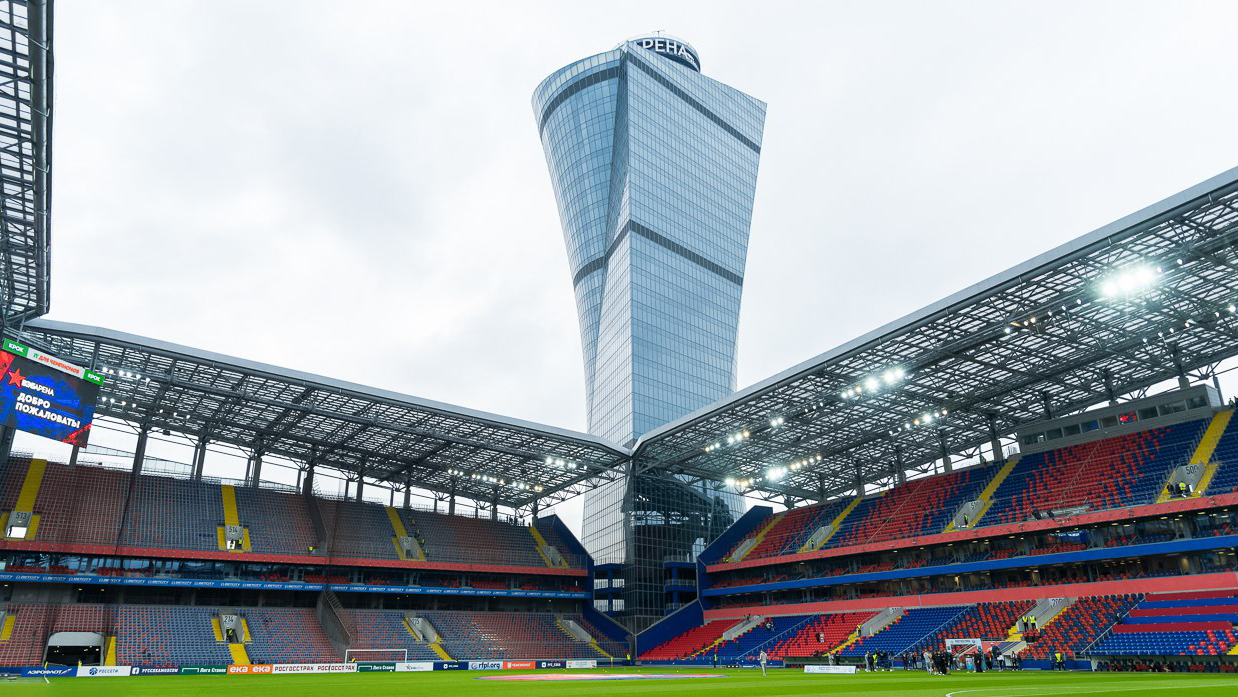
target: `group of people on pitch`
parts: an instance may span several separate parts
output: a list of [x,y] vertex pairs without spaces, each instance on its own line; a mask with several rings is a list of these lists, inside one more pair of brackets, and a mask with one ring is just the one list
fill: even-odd
[[880,670],[891,671],[893,658],[889,653],[884,650],[879,650],[876,652],[866,652],[864,657],[866,670],[871,673]]

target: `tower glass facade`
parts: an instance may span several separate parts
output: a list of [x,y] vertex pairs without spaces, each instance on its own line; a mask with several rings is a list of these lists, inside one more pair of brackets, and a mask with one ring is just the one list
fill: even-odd
[[[561,218],[580,322],[590,432],[622,444],[634,442],[640,435],[733,393],[735,386],[736,334],[766,104],[700,73],[698,55],[688,44],[664,36],[627,41],[613,50],[572,63],[549,76],[534,92],[533,106]],[[585,495],[584,542],[597,561],[653,562],[652,558],[690,553],[688,536],[707,535],[716,515],[715,504],[735,514],[740,502],[706,487],[629,478]],[[627,611],[661,615],[663,605],[628,598]],[[627,578],[627,587],[634,593],[637,579]],[[669,524],[687,527],[669,533]]]

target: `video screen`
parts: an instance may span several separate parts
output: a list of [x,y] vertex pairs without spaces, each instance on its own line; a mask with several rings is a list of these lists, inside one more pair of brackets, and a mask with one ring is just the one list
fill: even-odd
[[[102,379],[98,375],[5,339],[4,350],[0,350],[0,424],[83,448],[87,444]],[[70,374],[67,370],[79,371],[81,376]]]

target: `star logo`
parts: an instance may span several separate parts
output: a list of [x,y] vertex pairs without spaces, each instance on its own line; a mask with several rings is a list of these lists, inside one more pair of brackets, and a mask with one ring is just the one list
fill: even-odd
[[10,385],[15,385],[21,388],[24,377],[20,373],[18,368],[10,372],[9,377]]

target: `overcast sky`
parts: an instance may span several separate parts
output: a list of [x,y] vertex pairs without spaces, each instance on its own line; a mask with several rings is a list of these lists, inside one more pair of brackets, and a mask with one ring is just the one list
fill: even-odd
[[698,2],[548,3],[56,0],[52,318],[103,326],[576,430],[586,427],[578,327],[561,229],[530,105],[531,91],[548,73],[636,34],[663,28],[697,47],[705,74],[769,102],[740,323],[738,384],[752,383],[1086,232],[1238,164],[1238,145],[1229,137],[1238,109],[1232,49],[1238,2]]

